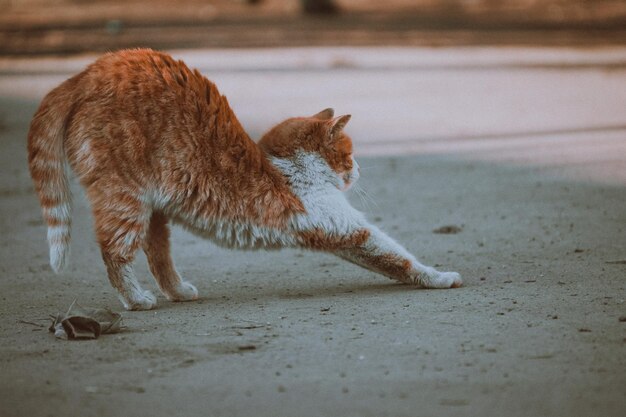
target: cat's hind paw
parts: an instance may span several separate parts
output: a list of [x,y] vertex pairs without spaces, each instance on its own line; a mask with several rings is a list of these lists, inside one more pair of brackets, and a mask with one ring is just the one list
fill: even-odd
[[173,291],[169,291],[166,296],[170,301],[179,302],[186,301],[190,301],[198,299],[198,291],[196,287],[190,283],[185,281],[181,281],[180,285],[177,286]]
[[459,273],[455,272],[437,272],[422,279],[421,283],[424,288],[442,289],[451,288],[459,288],[462,284],[462,279]]
[[154,308],[157,304],[157,300],[155,296],[151,291],[145,290],[141,290],[141,292],[133,292],[131,298],[127,299],[121,296],[120,298],[126,310],[149,310]]

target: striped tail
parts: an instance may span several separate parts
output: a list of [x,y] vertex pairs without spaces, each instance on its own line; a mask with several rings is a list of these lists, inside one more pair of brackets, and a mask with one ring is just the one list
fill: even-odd
[[70,79],[49,93],[42,102],[31,123],[28,138],[28,158],[30,173],[43,210],[43,216],[48,228],[47,237],[50,255],[50,263],[53,270],[58,274],[65,266],[69,257],[69,250],[71,223],[71,196],[67,172],[68,166],[64,148],[64,143],[66,126],[73,104],[72,90],[75,79]]

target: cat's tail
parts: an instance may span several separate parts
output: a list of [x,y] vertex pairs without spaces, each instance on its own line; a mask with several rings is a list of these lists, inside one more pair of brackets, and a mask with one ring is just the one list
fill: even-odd
[[28,135],[28,160],[30,172],[43,212],[43,216],[48,228],[47,235],[50,257],[50,265],[57,274],[64,268],[69,258],[69,249],[71,225],[71,195],[68,179],[68,165],[64,145],[67,121],[71,115],[74,101],[72,84],[76,79],[70,79],[49,93],[42,102],[32,121]]

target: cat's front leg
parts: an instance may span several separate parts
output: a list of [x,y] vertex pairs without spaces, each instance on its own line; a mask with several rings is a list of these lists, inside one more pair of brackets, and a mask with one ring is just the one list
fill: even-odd
[[341,250],[338,255],[343,258],[366,268],[380,273],[390,278],[406,283],[419,285],[425,288],[454,288],[462,285],[462,280],[460,274],[453,272],[442,272],[421,263],[403,247],[376,227],[371,225],[365,229],[369,232],[367,240],[361,245]]
[[452,288],[462,286],[461,276],[455,272],[441,272],[432,267],[423,265],[403,247],[376,227],[372,225],[366,225],[348,234],[340,235],[325,232],[321,229],[317,229],[300,234],[301,244],[311,249],[322,250],[335,254],[351,262],[399,281],[406,283],[419,285],[425,288]]

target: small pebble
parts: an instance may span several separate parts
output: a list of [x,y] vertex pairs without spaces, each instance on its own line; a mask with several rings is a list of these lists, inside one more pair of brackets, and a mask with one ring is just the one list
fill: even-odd
[[454,225],[447,225],[434,229],[432,232],[436,234],[456,234],[462,231],[462,228],[458,226]]
[[242,345],[244,346],[239,346],[238,349],[240,351],[247,351],[256,350],[256,346],[254,345]]

